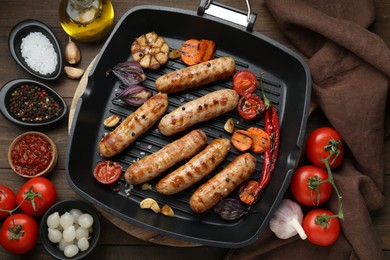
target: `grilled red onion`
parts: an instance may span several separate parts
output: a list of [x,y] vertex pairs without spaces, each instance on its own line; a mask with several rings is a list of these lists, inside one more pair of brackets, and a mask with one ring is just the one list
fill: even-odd
[[237,199],[231,198],[226,198],[218,203],[214,208],[214,212],[218,214],[222,219],[229,220],[235,220],[241,217],[246,214],[252,212],[251,207],[242,203]]
[[131,106],[139,106],[141,105],[152,96],[152,91],[148,90],[145,88],[141,86],[137,85],[131,85],[133,86],[129,86],[122,90],[122,92],[114,99],[120,99],[127,104]]
[[147,78],[145,73],[144,73],[142,68],[139,64],[138,62],[132,61],[128,61],[118,64],[114,67],[106,71],[106,76],[107,76],[112,72],[123,84],[127,86],[134,85],[138,84],[143,81]]

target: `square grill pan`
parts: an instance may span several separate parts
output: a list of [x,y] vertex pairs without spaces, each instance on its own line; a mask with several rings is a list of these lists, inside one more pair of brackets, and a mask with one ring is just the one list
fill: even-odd
[[[121,19],[104,45],[95,64],[90,73],[86,90],[78,101],[70,134],[66,157],[66,174],[69,184],[75,192],[91,203],[130,223],[165,236],[205,245],[232,248],[243,247],[255,241],[266,228],[270,219],[288,187],[292,173],[296,167],[300,156],[307,121],[311,82],[309,70],[302,58],[284,46],[256,32],[249,32],[237,25],[209,16],[200,16],[191,11],[166,7],[144,5],[129,10]],[[200,39],[212,39],[217,45],[217,57],[230,56],[236,60],[236,70],[248,69],[256,73],[265,72],[264,83],[266,94],[278,110],[281,128],[281,138],[279,156],[275,171],[270,182],[254,208],[255,212],[235,221],[223,221],[211,210],[201,215],[194,214],[188,205],[189,197],[196,188],[231,162],[240,153],[232,147],[227,157],[216,170],[198,184],[178,194],[170,196],[161,195],[154,190],[142,191],[139,186],[131,190],[129,197],[127,192],[130,187],[125,182],[123,177],[115,184],[111,186],[98,183],[93,176],[95,164],[104,159],[98,155],[97,144],[103,136],[113,130],[103,126],[103,120],[114,113],[124,118],[131,114],[135,109],[112,100],[124,86],[113,76],[105,77],[105,72],[120,62],[131,60],[130,47],[135,38],[150,31],[154,31],[165,38],[171,49],[180,47],[183,41],[191,38]],[[236,129],[246,129],[251,126],[265,127],[262,118],[250,122],[242,119],[235,110],[209,121],[195,126],[181,134],[171,137],[165,137],[160,134],[156,125],[121,153],[111,159],[121,164],[124,171],[132,163],[141,158],[158,150],[175,139],[195,128],[199,128],[205,131],[208,137],[208,143],[219,137],[232,138],[222,127],[228,118],[233,117]],[[181,93],[169,95],[169,112],[186,102],[216,90],[224,88],[232,88],[231,77],[199,88]],[[179,59],[169,61],[157,71],[145,70],[148,79],[140,84],[156,93],[154,82],[159,76],[186,66]],[[139,204],[144,198],[154,198],[160,205],[167,204],[173,208],[176,217],[171,218],[146,210],[140,209]],[[255,155],[257,159],[257,168],[252,178],[259,180],[261,173],[263,156]],[[159,178],[151,182],[153,189]]]

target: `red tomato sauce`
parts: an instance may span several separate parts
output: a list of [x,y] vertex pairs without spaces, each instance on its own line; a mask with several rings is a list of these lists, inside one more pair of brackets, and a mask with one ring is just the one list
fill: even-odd
[[36,135],[27,135],[22,138],[19,141],[13,148],[11,152],[12,163],[13,163],[16,171],[21,174],[25,175],[34,176],[47,168],[51,161],[53,156],[53,148],[48,141],[44,138],[40,136]]

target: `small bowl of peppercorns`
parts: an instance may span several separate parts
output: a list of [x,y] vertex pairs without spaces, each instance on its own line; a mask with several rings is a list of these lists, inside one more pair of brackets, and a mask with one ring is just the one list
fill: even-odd
[[67,110],[67,106],[64,100],[56,91],[44,84],[34,80],[26,79],[15,79],[5,84],[0,91],[0,111],[5,117],[5,118],[14,123],[29,128],[43,127],[55,124],[65,117]]
[[8,160],[10,165],[14,172],[23,177],[27,178],[31,178],[39,176],[44,176],[50,173],[54,168],[57,162],[58,156],[57,147],[50,137],[40,132],[34,131],[28,131],[16,137],[11,144],[8,151]]

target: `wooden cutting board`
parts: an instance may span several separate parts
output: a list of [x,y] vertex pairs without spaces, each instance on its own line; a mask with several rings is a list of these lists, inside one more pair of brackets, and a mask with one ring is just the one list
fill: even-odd
[[[103,210],[104,209],[97,208],[98,211],[108,220],[116,226],[125,232],[142,240],[158,244],[165,245],[181,247],[191,247],[200,246],[200,244],[197,244],[179,240],[168,237],[162,236],[156,233],[140,228],[125,221]],[[88,67],[80,81],[74,95],[69,112],[68,131],[70,131],[76,107],[78,100],[83,94],[88,82],[88,75],[96,59],[96,56]]]

